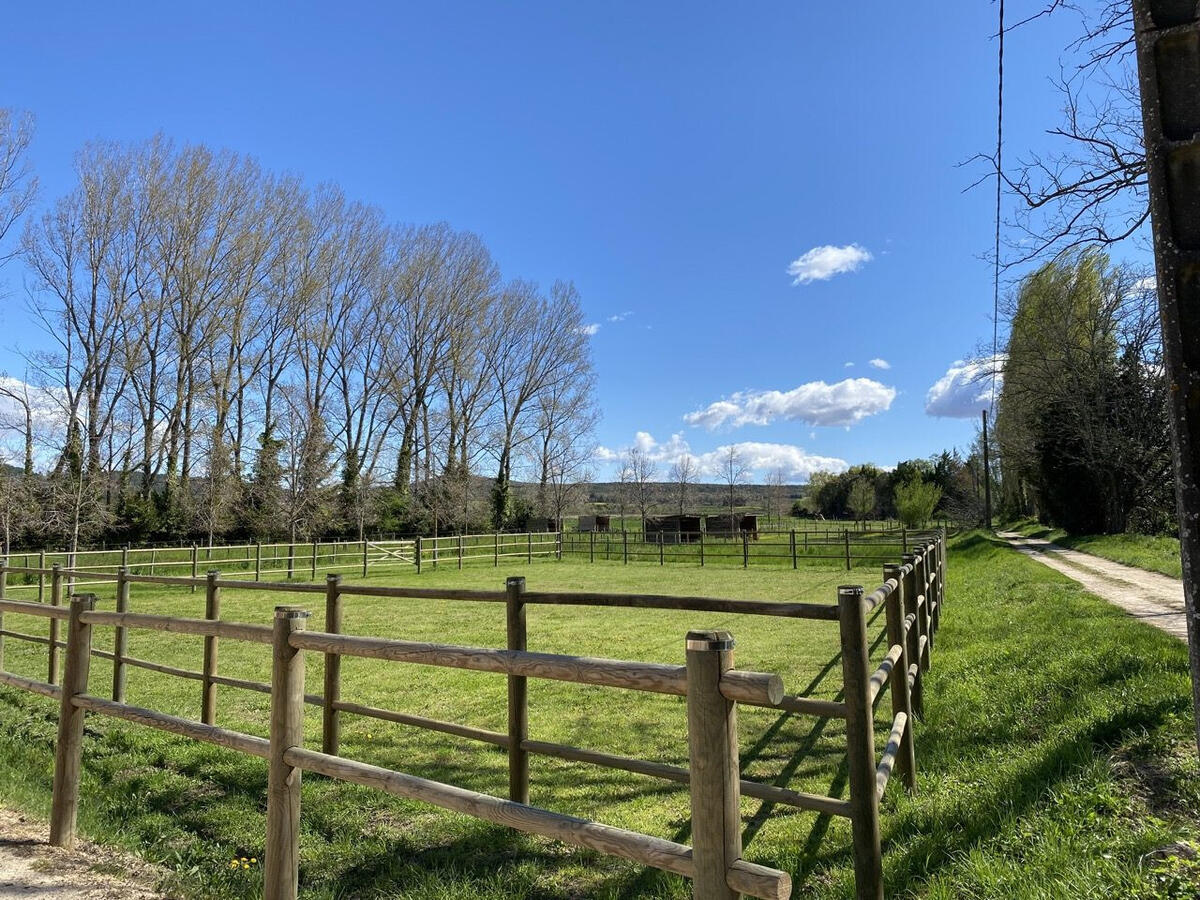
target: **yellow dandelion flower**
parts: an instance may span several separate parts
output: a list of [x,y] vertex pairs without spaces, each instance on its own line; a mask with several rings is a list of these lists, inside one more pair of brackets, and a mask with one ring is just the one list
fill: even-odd
[[252,857],[251,857],[249,861],[252,864],[256,864],[257,860],[256,858]]
[[234,869],[236,869],[239,865],[237,860],[236,859],[232,861],[231,862],[230,867]]
[[243,869],[249,869],[249,867],[250,867],[248,863],[243,863],[242,866]]

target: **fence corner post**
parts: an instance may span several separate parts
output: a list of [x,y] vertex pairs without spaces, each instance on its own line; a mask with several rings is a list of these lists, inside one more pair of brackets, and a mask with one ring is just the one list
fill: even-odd
[[[324,659],[324,677],[322,723],[322,752],[337,756],[340,743],[340,710],[336,707],[340,700],[340,681],[341,655],[337,653],[326,653]],[[341,634],[343,600],[340,591],[341,574],[331,573],[326,576],[326,601],[325,632],[332,634]]]
[[95,608],[96,598],[95,594],[79,594],[71,598],[67,637],[67,654],[61,694],[57,741],[56,745],[50,830],[50,844],[69,849],[74,846],[82,764],[82,744],[84,733],[84,709],[75,705],[73,699],[77,695],[86,693],[91,655],[91,626],[81,620],[81,614]]
[[[528,736],[527,676],[508,674],[508,732],[509,796],[512,801],[524,804],[529,803],[529,775],[528,754],[523,745]],[[526,579],[522,576],[512,576],[506,579],[506,615],[507,649],[511,651],[525,651],[527,644],[526,617],[526,605],[523,599],[526,587]]]
[[847,753],[856,891],[857,900],[883,900],[881,846],[878,803],[876,791],[876,769],[872,706],[869,695],[869,665],[864,592],[862,586],[839,586],[838,601],[846,718]]
[[907,723],[901,738],[896,760],[896,770],[906,788],[910,791],[916,790],[916,763],[914,737],[914,718],[911,691],[907,676],[909,666],[908,645],[905,632],[904,594],[905,584],[901,564],[885,564],[883,568],[884,581],[895,580],[897,585],[886,599],[886,624],[889,647],[899,645],[902,650],[889,678],[892,703],[893,720],[901,711],[907,716]]
[[270,749],[268,777],[267,830],[264,854],[264,900],[296,900],[298,889],[301,770],[288,764],[284,758],[289,749],[303,746],[304,692],[304,654],[290,645],[290,634],[304,630],[309,613],[297,607],[281,606],[275,608],[273,645],[270,721]]
[[689,631],[686,636],[687,710],[694,873],[693,896],[699,900],[734,900],[740,895],[728,886],[727,875],[730,866],[741,857],[740,769],[737,733],[736,704],[722,696],[720,685],[722,675],[733,666],[733,637],[728,631]]
[[[217,674],[218,660],[218,639],[216,635],[206,635],[203,642],[202,697],[201,721],[209,726],[215,724],[216,708],[216,684],[213,678]],[[209,570],[206,576],[205,619],[214,621],[220,619],[220,589],[217,584],[220,573],[216,570]]]

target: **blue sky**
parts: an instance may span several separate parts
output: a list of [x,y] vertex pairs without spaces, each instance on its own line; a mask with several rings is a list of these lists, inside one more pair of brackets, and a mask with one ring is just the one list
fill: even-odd
[[[19,4],[8,10],[0,44],[0,104],[31,110],[38,120],[34,159],[45,203],[70,189],[73,153],[88,139],[140,140],[160,131],[180,142],[198,141],[254,155],[268,168],[339,182],[351,196],[380,205],[395,221],[445,221],[481,233],[507,276],[574,279],[596,332],[592,337],[603,419],[596,439],[612,453],[639,441],[664,458],[684,444],[699,455],[731,443],[745,444],[762,471],[777,456],[796,479],[822,460],[887,464],[970,442],[975,420],[927,415],[927,392],[991,335],[991,189],[963,192],[980,172],[957,165],[995,141],[995,4],[945,1],[861,6],[810,3],[66,4]],[[1008,153],[1038,146],[1060,103],[1048,82],[1073,23],[1063,18],[1012,34],[1007,49]],[[11,263],[0,274],[8,289],[0,314],[0,369],[20,373],[18,352],[44,342],[24,314],[21,266]],[[855,270],[797,284],[795,272],[820,274],[858,262]],[[941,398],[940,411],[964,411],[956,396]],[[815,249],[807,264],[789,274],[789,265]]]

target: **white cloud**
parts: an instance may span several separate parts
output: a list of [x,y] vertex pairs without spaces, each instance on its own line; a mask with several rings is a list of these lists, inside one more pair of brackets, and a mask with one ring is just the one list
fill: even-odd
[[844,363],[844,368],[851,368],[855,366],[855,363],[851,361],[848,361]]
[[810,249],[788,265],[787,273],[793,277],[793,285],[798,285],[827,280],[837,275],[855,271],[873,258],[871,253],[856,243],[844,246],[824,245]]
[[869,361],[869,365],[874,368],[882,370],[887,370],[891,368],[891,364],[887,360],[880,358],[874,358]]
[[966,361],[958,360],[951,364],[946,373],[933,384],[927,392],[925,410],[928,415],[945,418],[975,418],[981,410],[989,408],[992,395],[992,371],[996,372],[996,388],[998,392],[1002,383],[1004,358],[1003,354],[997,354],[994,364],[987,358]]
[[600,323],[590,323],[580,327],[579,331],[583,334],[590,336],[594,336],[602,327]]
[[[688,454],[696,460],[700,477],[714,480],[719,477],[723,461],[727,458],[730,446],[735,448],[756,479],[762,480],[767,473],[780,468],[791,481],[806,481],[814,471],[844,472],[850,465],[843,459],[812,454],[797,445],[762,442],[744,442],[721,446],[705,453],[694,453],[681,433],[675,433],[665,442],[660,443],[648,432],[638,431],[630,446],[636,447],[658,466],[657,478],[664,479],[671,464]],[[618,452],[601,446],[597,451],[597,459],[603,462],[616,462],[623,457],[628,448]]]
[[625,311],[608,317],[608,321],[611,323],[618,323],[623,321],[633,315],[633,311]]
[[801,421],[811,425],[829,426],[850,425],[868,416],[887,410],[896,396],[896,389],[867,378],[855,378],[829,384],[823,381],[809,382],[786,392],[776,391],[738,392],[703,409],[686,414],[683,419],[692,426],[702,426],[710,430],[726,425],[736,428],[747,424],[766,425],[777,419]]

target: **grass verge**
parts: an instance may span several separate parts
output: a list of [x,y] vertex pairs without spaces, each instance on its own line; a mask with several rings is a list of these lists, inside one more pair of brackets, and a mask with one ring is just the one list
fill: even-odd
[[1112,535],[1071,535],[1060,529],[1050,527],[1035,521],[1024,521],[1014,526],[1005,526],[1026,536],[1046,539],[1062,546],[1091,554],[1119,563],[1163,574],[1178,579],[1182,576],[1179,538],[1167,535],[1116,534]]

